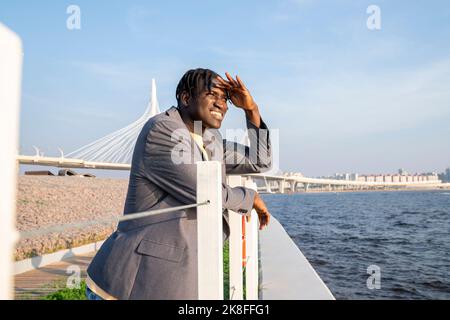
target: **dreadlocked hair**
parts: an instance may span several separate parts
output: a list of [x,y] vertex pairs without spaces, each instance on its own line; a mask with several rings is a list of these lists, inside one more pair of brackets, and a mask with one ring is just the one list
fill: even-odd
[[198,69],[192,69],[186,72],[181,79],[177,87],[176,92],[176,98],[179,106],[180,105],[181,95],[183,92],[187,92],[190,97],[196,97],[205,90],[210,91],[213,83],[212,82],[213,79],[219,76],[216,72],[208,69],[196,68]]

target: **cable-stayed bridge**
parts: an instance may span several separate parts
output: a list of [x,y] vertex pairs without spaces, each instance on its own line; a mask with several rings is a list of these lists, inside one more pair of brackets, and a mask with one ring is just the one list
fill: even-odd
[[450,187],[450,184],[445,184],[440,180],[409,182],[372,182],[364,181],[342,180],[332,179],[312,178],[295,175],[290,176],[288,175],[272,175],[262,173],[264,174],[255,174],[243,175],[246,177],[250,177],[258,183],[258,189],[260,192],[275,193],[293,193],[301,190],[306,192],[314,189],[320,189],[321,191],[352,190],[382,189],[389,188],[393,188],[414,187],[418,188],[423,187]]
[[143,115],[138,119],[127,126],[82,147],[65,155],[60,148],[61,157],[44,157],[36,147],[36,155],[32,156],[18,156],[19,164],[38,165],[71,168],[107,169],[114,170],[129,170],[131,167],[131,163],[133,152],[137,138],[145,123],[152,117],[160,113],[156,90],[156,82],[153,78],[151,89],[151,98]]

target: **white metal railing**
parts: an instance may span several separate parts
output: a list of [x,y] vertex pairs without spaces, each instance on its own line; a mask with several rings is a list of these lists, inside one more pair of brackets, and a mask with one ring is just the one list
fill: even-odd
[[[248,222],[246,222],[246,286],[246,300],[258,300],[258,289],[259,285],[258,280],[259,273],[258,266],[259,257],[258,256],[258,217],[256,211],[252,209],[251,216],[251,220]],[[257,184],[250,180],[245,180],[245,187],[255,190],[257,190]]]
[[[220,162],[197,162],[197,203],[193,204],[131,214],[120,217],[111,217],[90,221],[85,221],[54,226],[43,229],[32,230],[20,233],[20,239],[26,239],[54,232],[61,232],[73,228],[83,228],[87,226],[105,223],[118,222],[147,217],[190,208],[197,208],[198,256],[198,298],[202,300],[224,300],[223,242],[222,205],[222,170]],[[230,227],[230,241],[229,256],[230,274],[229,278],[230,300],[243,300],[243,273],[245,267],[246,299],[251,300],[258,300],[258,218],[256,212],[252,209],[250,222],[240,214],[230,211],[229,215]],[[12,265],[12,254],[15,243],[14,237],[3,241],[4,248],[10,251],[9,259],[4,260],[0,266],[3,270]],[[244,185],[249,188],[256,189],[256,184],[249,180],[244,181],[240,176],[230,176],[229,181],[232,186],[240,186]],[[12,270],[5,274],[8,280],[12,280]],[[8,294],[1,297],[5,299],[11,298],[11,286]],[[14,216],[10,214],[10,218],[14,224]]]
[[[72,228],[83,228],[104,223],[118,222],[158,215],[174,211],[192,208],[197,208],[198,256],[198,298],[202,300],[224,300],[223,240],[222,207],[222,171],[220,162],[197,162],[197,203],[193,204],[131,214],[120,217],[110,217],[102,219],[57,225],[43,229],[32,230],[20,233],[20,239],[27,239],[42,235],[57,232],[62,232]],[[229,216],[230,227],[229,254],[230,276],[229,275],[230,300],[243,300],[243,273],[245,267],[246,299],[251,300],[258,300],[258,218],[256,212],[252,210],[250,222],[240,214],[230,211]],[[240,186],[244,185],[249,188],[255,189],[257,185],[250,180],[245,181],[239,176],[230,176],[229,183],[233,186]],[[11,265],[14,241],[5,241],[5,249],[8,244],[11,253],[10,259],[1,266]],[[12,280],[12,272],[8,279]]]
[[[244,262],[243,251],[243,217],[239,214],[229,210],[229,222],[230,228],[229,249],[230,254],[229,269],[229,288],[230,300],[243,300],[243,266]],[[230,176],[228,179],[228,183],[230,187],[242,186],[242,176]]]
[[199,162],[197,165],[197,201],[209,201],[209,205],[197,208],[197,222],[198,270],[198,299],[223,300],[223,258],[222,219],[222,198],[221,175],[221,168],[219,162]]
[[[229,265],[230,281],[229,285],[230,291],[230,300],[243,300],[243,267],[245,267],[246,297],[247,300],[257,300],[259,291],[259,276],[258,263],[259,259],[258,252],[258,217],[256,211],[252,209],[250,222],[241,215],[233,211],[229,211],[230,238],[229,239]],[[255,183],[249,179],[245,180],[240,176],[228,176],[228,183],[231,187],[244,186],[254,190],[258,189]]]
[[[209,201],[210,205],[197,208],[198,244],[198,285],[199,299],[218,300],[224,299],[223,292],[223,259],[222,190],[221,163],[215,161],[197,162],[197,202]],[[258,300],[258,218],[256,212],[252,209],[250,222],[245,221],[245,248],[243,244],[243,216],[237,213],[229,211],[230,236],[229,241],[229,288],[231,300],[243,300],[243,250],[245,249],[246,300]],[[242,186],[243,182],[241,176],[231,176],[228,181],[231,187]],[[256,184],[250,181],[246,181],[245,186],[256,190]]]

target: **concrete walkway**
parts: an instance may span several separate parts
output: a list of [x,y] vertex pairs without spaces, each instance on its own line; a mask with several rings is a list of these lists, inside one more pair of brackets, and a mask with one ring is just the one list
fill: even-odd
[[86,270],[95,253],[95,252],[86,254],[78,255],[60,262],[54,263],[38,269],[19,274],[14,277],[15,285],[15,299],[17,300],[40,299],[47,295],[59,290],[65,288],[69,277],[73,275],[75,269],[80,271],[81,280],[86,278]]

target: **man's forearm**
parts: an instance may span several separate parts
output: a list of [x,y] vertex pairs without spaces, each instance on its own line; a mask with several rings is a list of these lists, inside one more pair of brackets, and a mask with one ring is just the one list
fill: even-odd
[[259,128],[261,124],[261,118],[258,107],[255,103],[255,107],[251,109],[247,110],[245,110],[245,112],[247,119],[251,121],[253,123]]

